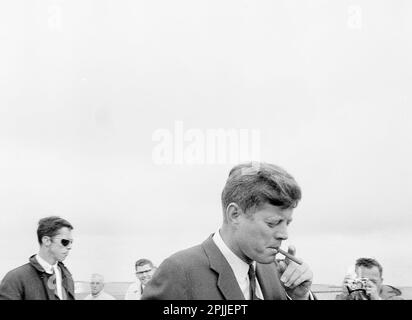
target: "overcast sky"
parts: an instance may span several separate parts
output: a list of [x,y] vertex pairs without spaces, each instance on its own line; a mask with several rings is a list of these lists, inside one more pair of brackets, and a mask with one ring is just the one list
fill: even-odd
[[208,130],[254,130],[259,133],[260,159],[285,167],[303,188],[303,199],[295,211],[288,242],[296,246],[298,255],[312,266],[315,283],[340,284],[349,266],[360,256],[375,257],[383,264],[385,282],[394,285],[412,285],[412,193],[411,104],[412,59],[412,4],[408,1],[216,1],[165,0],[135,1],[72,0],[38,1],[1,1],[0,8],[0,218],[1,278],[8,270],[26,262],[29,256],[38,250],[35,232],[39,218],[57,213],[74,224],[74,247],[66,263],[76,280],[87,280],[94,271],[104,274],[107,281],[134,281],[133,266],[136,259],[147,256],[157,264],[173,252],[202,242],[219,227],[221,220],[220,194],[232,163],[174,163],[159,165],[153,155],[158,144],[153,135],[159,130],[169,132],[173,142],[172,152],[179,152],[176,142],[186,147],[190,144],[177,136],[176,125],[182,124],[184,133],[192,129],[207,138]]

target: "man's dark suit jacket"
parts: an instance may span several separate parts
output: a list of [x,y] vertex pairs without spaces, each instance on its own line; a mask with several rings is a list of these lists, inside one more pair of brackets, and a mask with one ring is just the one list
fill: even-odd
[[[30,258],[28,263],[13,270],[7,273],[0,284],[0,300],[57,300],[59,299],[49,284],[51,275],[47,274],[41,265],[37,261],[34,254]],[[62,289],[65,291],[67,300],[74,300],[75,298],[74,282],[70,272],[64,265],[62,262],[58,262],[62,277]]]
[[[200,245],[178,252],[163,261],[146,287],[143,293],[142,300],[156,299],[157,300],[245,300],[244,296],[238,284],[234,274],[230,266],[225,258],[212,239],[212,235]],[[259,283],[265,300],[287,300],[285,291],[280,282],[278,272],[275,263],[269,264],[263,264],[257,263],[256,272]]]

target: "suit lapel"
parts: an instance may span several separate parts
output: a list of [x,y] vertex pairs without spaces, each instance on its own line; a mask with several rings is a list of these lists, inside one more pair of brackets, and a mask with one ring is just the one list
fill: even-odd
[[214,242],[211,235],[208,239],[204,241],[202,245],[208,257],[210,264],[210,268],[215,271],[218,275],[217,286],[226,300],[245,300],[244,296],[239,286],[232,269],[226,259],[220,251]]
[[256,273],[258,281],[262,291],[263,296],[265,300],[286,300],[287,298],[283,287],[280,282],[277,270],[275,264],[263,264],[257,263]]

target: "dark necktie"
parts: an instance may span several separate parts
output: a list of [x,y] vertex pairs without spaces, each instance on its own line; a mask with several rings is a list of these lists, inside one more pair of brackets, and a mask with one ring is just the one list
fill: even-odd
[[57,284],[57,276],[55,271],[53,267],[52,270],[52,274],[49,279],[49,283],[50,287],[53,291],[56,298],[59,299],[58,295]]
[[248,273],[250,284],[249,288],[250,294],[250,300],[262,300],[258,298],[256,294],[256,275],[255,270],[253,264],[250,264]]

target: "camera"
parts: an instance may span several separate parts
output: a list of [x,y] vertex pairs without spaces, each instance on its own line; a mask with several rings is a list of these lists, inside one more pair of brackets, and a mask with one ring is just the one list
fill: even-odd
[[350,292],[362,290],[366,291],[366,285],[368,281],[368,278],[356,278],[354,279],[350,279],[347,281],[347,285],[348,289]]

